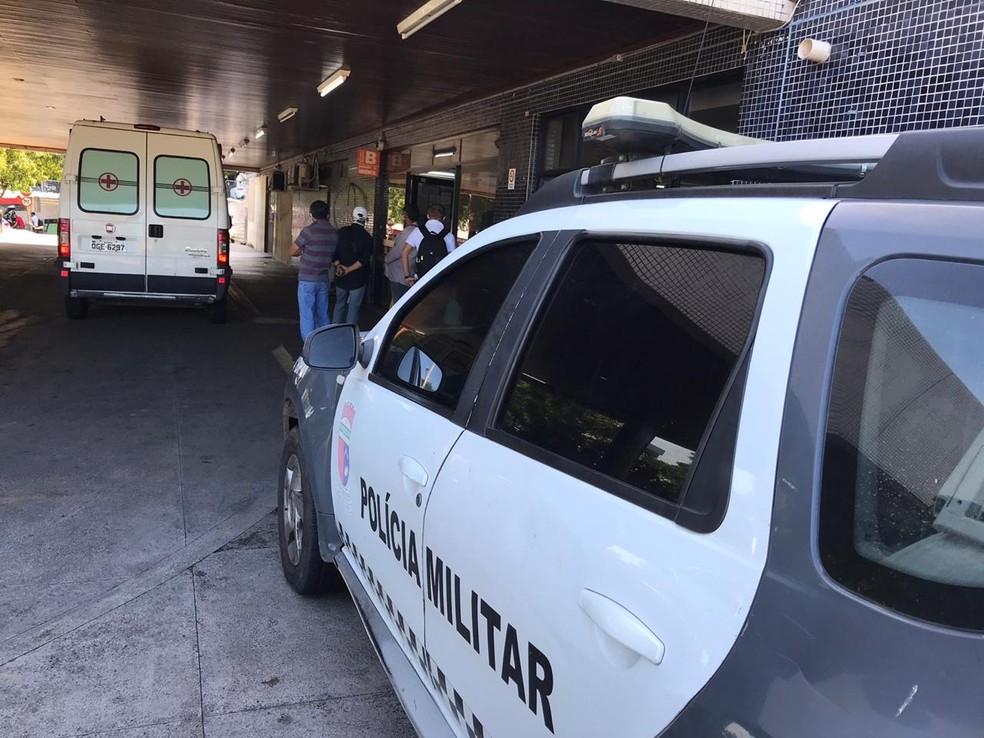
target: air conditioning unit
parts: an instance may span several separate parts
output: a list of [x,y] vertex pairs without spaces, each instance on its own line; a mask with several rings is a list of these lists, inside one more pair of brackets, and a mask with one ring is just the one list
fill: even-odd
[[310,187],[311,179],[311,167],[306,163],[302,163],[297,166],[298,185],[299,187],[306,188]]

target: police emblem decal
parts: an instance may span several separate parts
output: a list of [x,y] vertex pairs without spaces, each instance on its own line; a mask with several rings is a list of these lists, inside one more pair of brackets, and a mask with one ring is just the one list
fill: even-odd
[[345,403],[342,410],[340,422],[338,428],[338,471],[342,485],[347,486],[349,481],[350,473],[350,449],[349,445],[356,414],[354,406],[350,403]]

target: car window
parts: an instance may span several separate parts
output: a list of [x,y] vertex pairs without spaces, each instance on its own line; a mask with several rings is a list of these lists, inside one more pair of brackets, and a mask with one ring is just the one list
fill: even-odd
[[163,217],[194,219],[206,219],[210,216],[211,196],[208,162],[198,158],[167,156],[157,156],[154,165],[154,205],[156,214]]
[[820,542],[823,564],[835,579],[868,599],[913,616],[950,626],[984,629],[984,337],[984,266],[906,259],[886,262],[870,269],[853,288],[842,321],[827,416],[821,492]]
[[765,273],[765,259],[753,254],[643,243],[585,240],[576,244],[546,306],[538,317],[500,412],[496,428],[548,454],[543,459],[564,469],[563,459],[600,475],[596,482],[613,479],[668,502],[678,503],[694,458],[750,334]]
[[78,187],[79,208],[87,212],[130,215],[137,213],[139,206],[139,159],[134,153],[90,148],[83,150],[80,156]]
[[477,355],[500,308],[535,246],[536,241],[524,241],[490,247],[443,271],[415,297],[396,322],[382,356],[379,374],[403,388],[448,408],[456,405]]

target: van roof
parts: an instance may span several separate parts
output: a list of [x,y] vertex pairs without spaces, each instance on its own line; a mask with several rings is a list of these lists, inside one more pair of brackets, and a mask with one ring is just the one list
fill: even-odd
[[[89,127],[118,130],[142,130],[136,127],[155,124],[140,124],[105,121],[95,121],[83,119],[76,121],[73,125],[73,129],[77,127]],[[152,131],[163,133],[170,135],[177,135],[198,138],[206,138],[215,140],[215,136],[211,133],[191,130],[159,127]]]

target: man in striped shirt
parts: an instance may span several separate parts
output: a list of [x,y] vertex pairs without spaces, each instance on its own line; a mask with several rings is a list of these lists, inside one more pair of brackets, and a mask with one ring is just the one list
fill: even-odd
[[300,255],[298,274],[298,299],[301,337],[304,341],[312,331],[329,324],[328,311],[328,294],[329,274],[332,269],[338,242],[337,230],[328,222],[329,206],[325,201],[319,200],[312,202],[309,211],[315,222],[302,229],[291,248],[291,256]]

